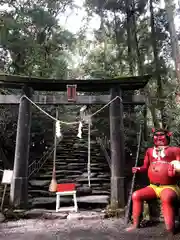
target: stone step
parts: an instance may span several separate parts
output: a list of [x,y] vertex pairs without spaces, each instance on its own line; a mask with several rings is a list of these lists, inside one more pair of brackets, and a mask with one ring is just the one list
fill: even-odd
[[110,191],[104,190],[92,190],[92,195],[105,195],[110,196]]
[[[51,178],[50,180],[32,180],[35,181],[33,184],[29,184],[29,190],[38,190],[49,191],[49,186],[51,182]],[[58,184],[63,183],[70,183],[73,181],[70,181],[70,180],[66,178],[67,179],[62,179],[62,178],[60,179],[56,179]],[[80,184],[76,183],[76,186],[79,187],[80,187]]]
[[[63,178],[72,179],[76,179],[78,181],[83,178],[88,178],[88,173],[83,171],[77,171],[61,170],[57,170],[56,173],[56,179],[65,179]],[[103,179],[110,179],[110,174],[100,174],[97,172],[91,172],[91,178],[97,177],[100,180],[98,181],[103,181]],[[52,172],[49,172],[45,174],[38,174],[40,175],[36,177],[36,180],[46,180],[44,179],[50,180],[52,177]]]
[[98,172],[102,171],[102,168],[98,167],[91,167],[91,172]]
[[[77,150],[77,151],[73,149],[73,152],[72,152],[74,156],[83,156],[87,155],[88,151],[88,149],[82,150]],[[57,155],[61,156],[61,153],[57,154]],[[67,157],[69,153],[70,152],[68,152]]]
[[[83,139],[79,139],[76,137],[77,133],[77,129],[73,130],[69,131],[69,133],[63,133],[63,139],[57,147],[56,168],[56,177],[57,183],[68,183],[72,182],[76,184],[77,195],[79,203],[87,207],[91,204],[103,204],[107,205],[107,200],[110,193],[110,170],[107,162],[96,141],[96,138],[92,136],[91,139],[91,188],[88,187],[88,176],[87,172],[88,154],[88,143],[87,145],[88,135],[83,130]],[[55,208],[55,194],[49,192],[49,187],[52,177],[53,159],[52,155],[46,162],[42,168],[36,176],[34,176],[34,180],[30,180],[29,185],[29,193],[32,199],[32,205],[36,207]],[[71,198],[64,198],[62,204],[68,204],[71,202]],[[102,200],[102,196],[106,196],[106,200]]]
[[32,198],[32,196],[35,197],[40,197],[38,196],[45,197],[55,197],[56,195],[56,193],[52,193],[46,190],[47,191],[43,190],[36,190],[32,189],[34,190],[30,189],[28,192],[31,196]]
[[[58,167],[61,167],[68,166],[68,165],[73,163],[77,165],[80,164],[87,164],[88,162],[88,158],[86,157],[82,158],[78,158],[80,159],[75,158],[69,159],[71,158],[65,159],[57,159],[55,163]],[[107,160],[102,158],[96,158],[98,159],[92,158],[90,160],[90,164],[91,164],[95,163],[93,164],[99,163],[99,166],[103,164],[104,164],[105,167],[107,164]],[[53,164],[53,160],[50,160],[46,162],[43,166],[44,167],[48,166],[52,166]],[[61,164],[61,162],[66,162],[66,164]]]
[[[87,161],[84,161],[80,164],[84,164],[82,165],[79,164],[81,163],[76,163],[76,165],[74,166],[66,164],[68,165],[60,165],[56,164],[56,172],[59,171],[63,171],[67,172],[78,171],[78,170],[82,172],[83,169],[83,172],[86,171],[88,163]],[[94,167],[91,165],[90,164],[91,172],[100,172],[104,171],[108,172],[110,171],[109,164],[107,167],[106,163],[104,163],[100,164],[98,165],[100,166]],[[53,166],[53,162],[52,164],[48,164],[44,165],[42,169],[40,169],[39,173],[42,174],[46,174],[47,171],[48,173],[52,172]]]
[[88,195],[90,196],[78,197],[77,198],[77,202],[93,203],[103,203],[108,204],[109,198],[109,196],[107,195]]
[[[110,182],[110,179],[105,178],[101,178],[95,177],[97,178],[91,178],[91,182],[102,182],[100,183],[105,182]],[[82,178],[75,180],[79,183],[83,183],[87,182],[87,178]]]
[[73,144],[68,144],[70,145],[66,144],[68,145],[63,145],[57,146],[56,150],[57,148],[57,151],[62,151],[62,153],[66,153],[70,151],[71,150],[73,150]]
[[35,186],[43,187],[49,185],[50,181],[48,180],[30,180],[29,182],[30,186],[32,186],[37,187]]
[[58,155],[58,153],[64,155],[68,154],[68,153],[72,152],[73,148],[72,150],[72,146],[69,146],[69,148],[65,149],[62,147],[63,148],[58,148],[56,149],[57,153]]
[[[47,170],[45,171],[51,171],[53,167],[53,162],[51,163],[47,163],[42,167],[45,169]],[[67,169],[67,165],[60,165],[56,163],[56,169],[59,170],[66,170]],[[41,172],[41,171],[42,170],[38,171]]]
[[71,176],[66,176],[66,178],[64,179],[69,180],[69,182],[76,182],[79,177],[79,175],[75,175]]
[[[102,190],[98,190],[92,189],[88,187],[77,187],[76,190],[77,192],[77,196],[84,196],[88,194],[91,195],[105,195],[109,196],[110,195],[110,191]],[[49,189],[45,190],[39,190],[29,189],[28,193],[31,198],[46,197],[55,197],[56,195],[56,193],[52,193],[47,190]]]
[[[61,159],[69,159],[67,158],[72,159],[87,158],[88,156],[88,151],[85,152],[87,153],[83,153],[83,154],[79,152],[79,153],[77,152],[76,154],[75,152],[64,154],[58,153],[56,157],[56,160]],[[92,159],[100,158],[102,158],[100,159],[105,158],[101,152],[96,152],[98,153],[91,153],[90,155]],[[48,158],[50,159],[53,157]]]
[[[86,154],[70,153],[69,153],[65,155],[57,154],[56,159],[56,161],[63,160],[71,159],[72,160],[78,160],[82,158],[88,158],[88,151]],[[93,153],[95,154],[90,154],[91,159],[103,159],[105,158],[102,154],[98,153],[97,154]],[[50,160],[53,158],[51,157],[48,159]]]
[[[56,152],[57,156],[60,155],[66,157],[68,155],[73,153],[72,147],[68,147],[70,148],[66,150],[67,149],[57,149]],[[71,149],[71,150],[70,151],[70,149]]]
[[[83,175],[81,174],[85,171],[83,169],[83,172],[78,170],[69,170],[65,169],[67,170],[56,170],[56,176],[68,176],[79,175],[77,176]],[[45,173],[47,174],[42,174],[42,176],[47,177],[52,176],[52,171],[48,171],[48,172]]]
[[[88,157],[88,149],[84,152],[80,151],[76,151],[76,149],[73,153],[74,156],[78,156],[81,155],[86,156],[87,155]],[[102,154],[100,150],[96,151],[93,150],[93,153],[91,150],[91,156],[96,156],[94,157],[98,156],[102,156]]]
[[[56,173],[56,178],[57,180],[62,179],[74,179],[72,180],[76,179],[85,178],[83,177],[88,178],[87,174],[88,175],[87,170],[86,173],[82,173],[86,170],[83,169],[81,173],[82,174],[75,174],[77,173],[72,174],[68,174],[67,172],[66,174],[60,173]],[[51,180],[52,178],[52,172],[49,172],[49,174],[45,173],[47,174],[40,173],[37,177],[36,175],[36,180],[46,180],[44,179]],[[99,173],[97,172],[91,172],[91,177],[95,177],[99,178],[99,181],[102,181],[103,178],[107,178],[110,179],[110,174],[99,175]]]
[[[43,197],[38,197],[29,201],[33,209],[34,208],[44,208],[44,206],[47,210],[51,205],[52,208],[56,206],[56,198],[54,197],[47,197],[49,198]],[[86,203],[90,204],[92,203],[97,204],[95,203],[102,204],[108,204],[109,200],[109,196],[105,195],[89,195],[91,196],[87,196],[77,197],[77,202],[79,207],[81,203]],[[72,199],[71,197],[61,197],[61,206],[64,206],[64,204],[71,205],[69,204],[73,204]]]
[[[71,164],[80,164],[87,163],[88,159],[88,157],[74,158],[76,157],[69,158],[69,157],[66,159],[62,159],[60,158],[56,159],[55,164],[56,162],[57,166],[65,166]],[[91,164],[99,164],[99,166],[103,164],[104,164],[105,167],[107,164],[107,160],[105,158],[101,157],[96,157],[98,158],[92,157],[90,158]],[[53,159],[50,159],[46,161],[43,166],[51,166],[52,163],[53,165]]]
[[[70,176],[68,176],[62,175],[56,175],[56,179],[57,181],[62,180],[63,182],[67,180],[68,183],[69,181],[69,179],[73,179],[73,176],[68,175]],[[46,175],[48,176],[44,175],[44,177],[42,174],[41,176],[37,176],[36,179],[36,180],[40,181],[41,180],[48,180],[50,182],[52,178],[52,175]],[[76,175],[75,178],[77,177]]]
[[79,164],[76,164],[76,166],[70,165],[67,166],[67,169],[70,170],[78,170],[78,169],[82,171],[83,170],[87,168],[87,163],[83,163],[83,165],[79,166]]
[[[79,166],[81,168],[86,167],[88,163],[88,159],[79,159],[78,161],[72,160],[73,161],[68,161],[66,165],[65,164],[55,163],[56,167],[56,169],[64,169],[69,166],[74,167]],[[102,161],[98,160],[100,161],[91,160],[90,165],[94,168],[98,168],[98,170],[101,170],[103,168],[109,169],[108,165],[106,164],[108,164],[106,160]],[[51,162],[49,162],[43,165],[43,168],[48,169],[46,168],[50,168],[51,169],[53,165],[53,161]],[[96,163],[100,164],[96,167],[93,167],[92,164],[96,164]],[[74,166],[72,165],[69,164],[74,164]]]
[[[77,163],[80,159],[73,156],[72,157],[68,156],[66,157],[68,158],[63,158],[59,157],[61,158],[57,157],[56,160],[57,164],[58,162],[62,162],[62,161],[67,163],[72,162],[73,162],[77,161]],[[82,159],[82,158],[81,157],[81,159]]]
[[105,174],[101,173],[103,174],[98,174],[97,177],[101,179],[106,178],[110,179],[111,175],[110,172],[108,175],[107,173]]
[[[44,180],[35,180],[38,182],[36,183],[31,184],[33,185],[29,185],[29,190],[32,190],[49,191],[49,187],[51,180],[45,182]],[[92,190],[101,191],[109,191],[110,189],[110,178],[109,181],[103,182],[95,182],[91,181],[91,188]],[[88,185],[88,179],[86,178],[85,177],[83,182],[73,181],[66,178],[67,179],[61,179],[57,180],[57,183],[72,183],[72,182],[76,184],[76,188],[79,189],[80,187],[80,189],[89,188]],[[41,181],[46,183],[42,184],[42,183],[40,184],[39,182]],[[77,190],[79,191],[81,190]]]
[[70,153],[73,153],[75,155],[79,155],[77,156],[82,155],[84,156],[88,151],[89,150],[81,151],[76,152],[76,150],[71,151],[67,150],[66,151],[64,150],[60,150],[59,153],[57,149],[57,156],[63,156],[67,157]]
[[85,167],[86,165],[86,163],[85,162],[81,163],[79,162],[77,163],[68,163],[68,165],[66,166],[71,167],[77,167],[75,166],[81,167]]

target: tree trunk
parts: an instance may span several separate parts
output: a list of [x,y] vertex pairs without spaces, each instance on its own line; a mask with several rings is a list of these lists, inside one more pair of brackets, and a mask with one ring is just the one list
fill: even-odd
[[119,39],[118,26],[116,13],[114,10],[114,21],[115,27],[114,31],[115,31],[116,42],[118,50],[118,56],[119,62],[119,66],[121,66],[121,59],[120,61],[121,57],[121,53],[122,55],[121,51],[122,53]]
[[178,80],[178,86],[180,83],[180,52],[179,48],[178,39],[175,28],[174,19],[173,9],[173,5],[171,0],[165,0],[165,6],[168,19],[170,35],[172,48],[172,56],[174,60],[175,64],[177,80]]
[[126,21],[127,37],[127,41],[128,51],[129,67],[130,73],[133,77],[134,71],[133,57],[132,46],[132,40],[131,35],[132,25],[131,27],[132,23],[132,17],[130,5],[130,1],[128,0],[125,1],[126,17]]
[[143,75],[144,71],[143,73],[143,65],[141,59],[141,55],[139,49],[139,45],[137,33],[136,15],[135,14],[135,5],[134,0],[133,1],[133,10],[132,8],[133,12],[132,19],[134,36],[135,45],[137,58],[138,71],[139,75]]
[[104,71],[106,75],[108,70],[108,66],[107,51],[107,39],[105,26],[104,21],[104,13],[102,9],[100,11],[101,25],[100,27],[101,31],[101,35],[103,44],[104,56]]
[[154,9],[153,8],[153,0],[150,0],[150,16],[151,34],[151,38],[153,50],[154,58],[155,71],[155,75],[157,79],[157,105],[160,110],[161,114],[161,118],[162,126],[165,127],[166,125],[166,117],[164,113],[164,101],[161,101],[161,100],[163,97],[163,93],[162,82],[160,74],[160,67],[158,54],[157,43],[155,27]]

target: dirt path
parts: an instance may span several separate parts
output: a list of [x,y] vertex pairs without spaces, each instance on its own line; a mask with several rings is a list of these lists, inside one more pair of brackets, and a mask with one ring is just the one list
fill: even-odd
[[[133,233],[128,233],[124,232],[124,227],[122,219],[116,219],[94,220],[70,220],[72,221],[58,219],[54,220],[42,220],[44,219],[36,220],[23,220],[0,224],[0,239],[5,240],[62,240],[124,240],[122,239],[133,240],[163,239],[167,239],[163,224],[156,226],[148,228],[144,228],[137,231]],[[173,238],[175,240],[180,240],[180,233]]]

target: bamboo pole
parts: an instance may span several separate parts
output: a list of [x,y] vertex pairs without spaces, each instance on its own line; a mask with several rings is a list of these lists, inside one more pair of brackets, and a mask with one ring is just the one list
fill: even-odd
[[[56,192],[57,188],[56,173],[56,157],[57,147],[57,143],[56,128],[56,122],[54,125],[54,147],[53,160],[53,164],[52,179],[49,187],[49,191],[52,192]],[[56,119],[58,119],[58,110],[56,107]]]

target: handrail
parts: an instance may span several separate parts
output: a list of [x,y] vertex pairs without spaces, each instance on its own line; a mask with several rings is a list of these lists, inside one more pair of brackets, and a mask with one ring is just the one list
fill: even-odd
[[106,159],[108,163],[110,170],[111,168],[111,160],[107,151],[103,143],[101,138],[100,137],[96,137],[96,140],[99,144],[101,148],[104,153]]
[[[34,174],[38,172],[43,166],[49,158],[54,151],[55,145],[53,144],[40,159],[37,160],[37,159],[32,162],[28,167],[28,178],[29,178]],[[62,138],[60,138],[57,144],[59,144],[61,142]]]
[[110,148],[110,142],[107,136],[103,135],[102,137],[101,135],[101,141],[105,148],[111,149]]

